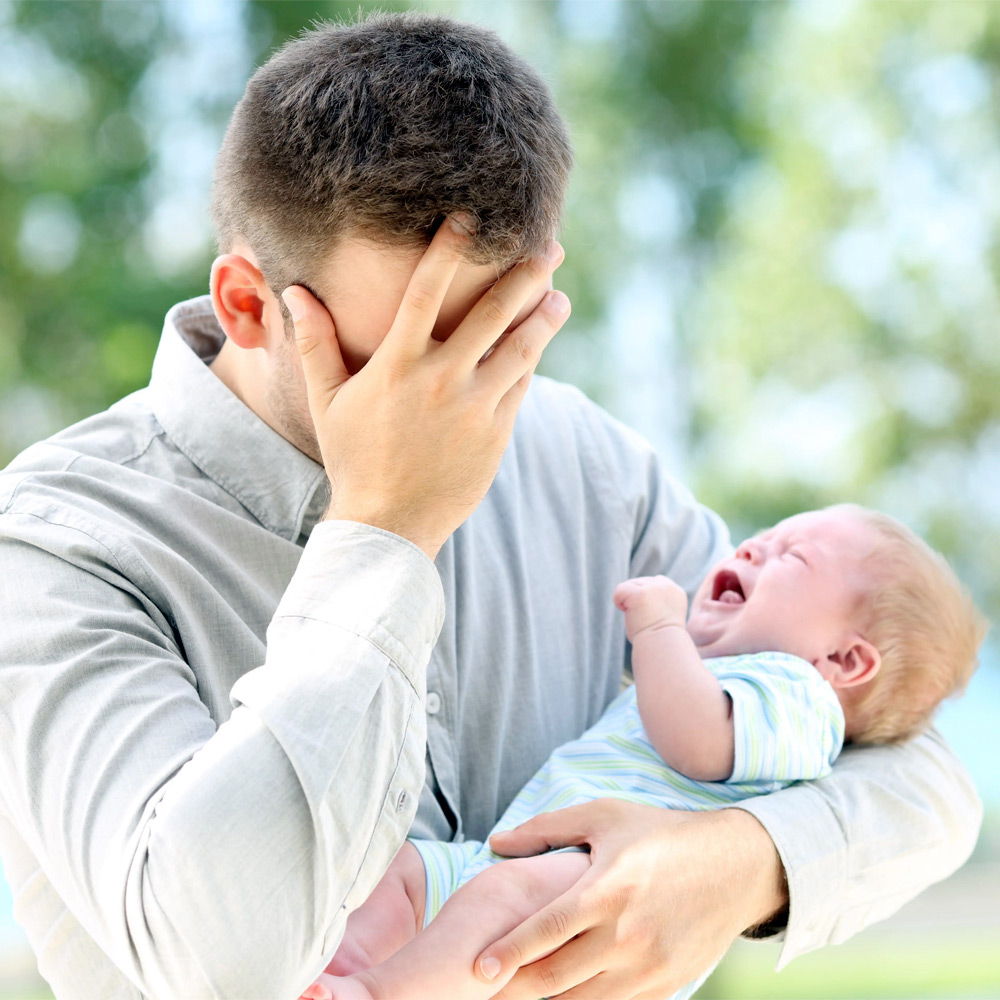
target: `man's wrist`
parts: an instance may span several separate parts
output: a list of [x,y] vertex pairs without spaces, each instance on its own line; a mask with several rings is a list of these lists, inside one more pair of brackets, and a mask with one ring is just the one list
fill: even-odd
[[747,866],[746,901],[747,905],[745,926],[742,933],[750,937],[768,937],[784,928],[787,921],[789,898],[788,885],[785,870],[777,849],[764,826],[750,813],[738,808],[720,809],[720,816],[730,827],[736,842],[742,845],[740,851],[741,863]]
[[432,538],[408,525],[402,524],[398,519],[380,514],[363,514],[334,510],[332,504],[320,518],[320,522],[335,521],[346,521],[371,527],[398,536],[418,548],[433,562],[446,539]]

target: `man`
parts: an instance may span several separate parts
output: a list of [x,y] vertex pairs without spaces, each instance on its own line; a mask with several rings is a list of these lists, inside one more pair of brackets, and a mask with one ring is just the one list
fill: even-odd
[[[368,895],[406,835],[480,838],[550,750],[589,726],[619,689],[625,632],[611,601],[612,585],[630,575],[666,571],[690,591],[728,543],[722,523],[663,473],[645,444],[569,388],[529,377],[543,348],[567,317],[569,302],[549,285],[562,250],[552,242],[570,162],[564,128],[541,81],[486,31],[414,14],[319,28],[287,46],[252,78],[220,151],[213,205],[222,253],[212,268],[211,297],[180,304],[169,313],[149,388],[21,455],[0,479],[0,675],[5,683],[0,844],[17,909],[57,997],[295,997],[335,951],[348,913]],[[657,996],[691,979],[748,927],[789,923],[784,958],[849,935],[960,865],[976,837],[980,808],[963,772],[934,734],[904,747],[845,754],[831,779],[718,813],[691,815],[607,802],[541,817],[507,839],[513,853],[588,842],[595,863],[576,889],[483,953],[482,976],[525,965],[500,996]]]

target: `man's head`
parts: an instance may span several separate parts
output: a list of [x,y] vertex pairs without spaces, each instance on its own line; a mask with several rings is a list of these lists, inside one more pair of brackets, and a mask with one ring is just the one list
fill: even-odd
[[[366,363],[388,331],[417,262],[445,215],[464,217],[472,237],[463,242],[465,260],[451,284],[433,333],[439,340],[447,336],[494,281],[515,263],[544,254],[554,238],[572,160],[565,127],[542,80],[489,31],[437,17],[411,14],[376,15],[352,25],[324,24],[287,44],[253,75],[233,116],[217,161],[212,209],[221,253],[213,264],[211,286],[214,310],[228,340],[212,369],[252,410],[301,450],[319,462],[319,450],[308,409],[299,358],[291,337],[291,319],[280,296],[288,285],[304,285],[330,314],[347,370],[353,374]],[[511,326],[523,320],[543,296],[547,282],[540,285]]]
[[976,665],[978,648],[984,633],[984,622],[944,559],[906,527],[882,514],[852,505],[842,505],[796,515],[749,539],[709,574],[693,600],[688,629],[703,655],[729,655],[770,650],[786,652],[810,661],[833,686],[846,713],[848,736],[856,742],[886,743],[909,737],[924,728],[941,699],[964,688]]
[[501,270],[542,251],[555,235],[572,160],[565,127],[541,78],[488,30],[435,16],[378,14],[352,25],[324,24],[285,45],[254,74],[234,112],[217,161],[212,206],[220,250],[225,253],[241,245],[249,247],[273,292],[297,282],[313,288],[337,240],[349,234],[402,250],[424,247],[445,214],[463,211],[474,217],[476,237],[470,244],[470,262]]

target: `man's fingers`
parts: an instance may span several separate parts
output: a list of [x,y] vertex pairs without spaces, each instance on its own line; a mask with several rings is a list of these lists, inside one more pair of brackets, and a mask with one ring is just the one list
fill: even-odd
[[[591,926],[576,902],[578,893],[572,890],[523,922],[502,938],[485,949],[476,960],[475,967],[476,974],[483,982],[502,981],[516,969],[521,969],[515,979],[527,972],[523,967],[549,956]],[[543,963],[535,971],[527,996],[549,996],[560,991],[552,988],[556,982],[546,980],[558,972],[562,977],[564,963],[561,958]],[[515,987],[516,993],[509,984],[499,996],[510,998],[521,995],[521,986]],[[565,989],[583,980],[577,979],[559,988]],[[588,978],[595,972],[588,972],[583,978]]]
[[498,422],[498,427],[502,428],[505,434],[509,435],[512,431],[518,410],[529,388],[534,369],[532,369],[512,386],[500,401],[495,410],[495,416]]
[[496,833],[490,837],[490,846],[499,854],[510,857],[525,857],[543,853],[548,849],[588,844],[596,831],[594,801],[538,815],[513,829]]
[[338,390],[349,377],[336,337],[333,320],[326,308],[305,287],[296,285],[287,287],[281,296],[292,317],[296,343],[301,358],[311,412],[315,415],[324,411]]
[[571,1000],[605,1000],[627,996],[627,993],[608,991],[608,976],[604,973],[602,957],[589,943],[593,933],[585,933],[554,954],[520,969],[506,985],[492,1000],[536,1000],[540,996]]
[[440,349],[442,359],[471,369],[498,340],[527,305],[536,300],[543,290],[551,287],[552,274],[563,261],[565,254],[560,244],[552,241],[545,253],[516,265],[500,277],[480,298]]
[[[528,318],[512,331],[480,365],[477,374],[477,380],[482,387],[495,396],[498,409],[502,400],[515,388],[520,380],[534,370],[544,349],[569,317],[571,310],[570,301],[562,291],[550,290]],[[522,397],[526,385],[519,391]]]
[[662,987],[638,992],[635,979],[609,970],[599,972],[588,979],[579,981],[578,985],[558,994],[558,1000],[606,1000],[606,998],[620,998],[630,1000],[662,1000],[666,996],[672,995],[676,990],[665,992]]
[[409,282],[391,328],[383,343],[389,349],[411,358],[420,357],[425,353],[441,307],[474,230],[474,219],[465,213],[455,213],[447,218],[438,229],[420,260]]

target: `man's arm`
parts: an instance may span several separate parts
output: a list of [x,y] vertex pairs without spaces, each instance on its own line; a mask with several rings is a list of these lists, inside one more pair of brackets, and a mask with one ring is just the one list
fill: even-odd
[[[129,554],[109,552],[82,528],[20,512],[20,500],[0,518],[0,600],[6,625],[0,633],[0,677],[4,686],[2,808],[73,917],[136,986],[151,997],[295,996],[339,938],[347,912],[375,884],[412,822],[424,772],[423,671],[444,613],[440,582],[426,557],[406,541],[360,525],[328,524],[317,527],[269,629],[266,662],[234,685],[232,718],[216,728],[201,700],[180,648],[117,565]],[[54,934],[37,945],[41,966],[61,995],[98,996],[93,983],[67,981]]]
[[606,799],[539,816],[518,828],[490,838],[497,852],[520,857],[553,847],[590,844],[593,866],[573,889],[482,953],[476,968],[487,958],[498,959],[500,982],[513,966],[523,966],[497,998],[519,1000],[541,995],[591,996],[599,986],[602,995],[626,998],[668,995],[706,972],[738,935],[763,924],[771,934],[783,926],[786,902],[790,904],[784,949],[779,964],[823,944],[840,942],[876,920],[883,919],[929,885],[949,875],[966,860],[974,844],[981,816],[977,796],[962,768],[935,733],[897,746],[846,751],[834,766],[833,775],[715,812],[681,813]]
[[[968,773],[938,732],[932,731],[900,745],[844,749],[828,778],[796,785],[775,794],[736,804],[755,816],[773,839],[788,877],[790,905],[778,969],[796,956],[827,944],[839,944],[874,922],[886,918],[928,886],[949,876],[967,860],[976,842],[982,819],[982,805]],[[766,929],[772,934],[782,929],[781,922]]]
[[[513,968],[521,967],[495,1000],[520,1000],[540,996],[640,998],[666,997],[704,976],[742,930],[784,909],[787,893],[777,852],[763,827],[748,814],[730,809],[702,812],[675,811],[608,798],[537,816],[517,829],[490,837],[491,846],[504,855],[523,856],[570,844],[590,844],[592,866],[570,890],[482,953],[475,966],[481,979],[504,981]],[[485,976],[483,963],[490,957],[500,962],[494,977]]]

